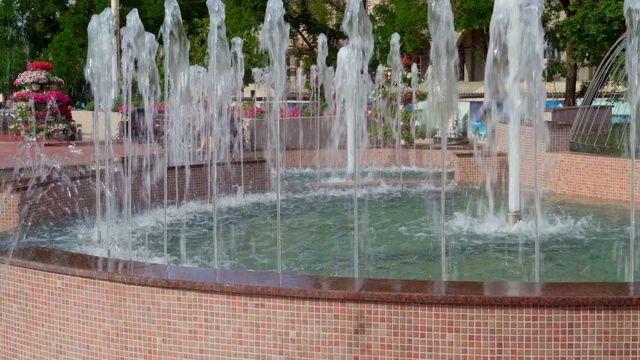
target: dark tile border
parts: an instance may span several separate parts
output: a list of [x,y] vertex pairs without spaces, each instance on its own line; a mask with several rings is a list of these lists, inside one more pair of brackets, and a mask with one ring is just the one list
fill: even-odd
[[269,296],[375,302],[388,302],[412,304],[506,307],[617,307],[640,306],[640,283],[543,283],[431,281],[325,277],[236,270],[210,269],[178,267],[109,259],[41,247],[35,247],[0,253],[0,260],[5,264],[34,270],[140,286],[207,292],[225,293],[265,297]]

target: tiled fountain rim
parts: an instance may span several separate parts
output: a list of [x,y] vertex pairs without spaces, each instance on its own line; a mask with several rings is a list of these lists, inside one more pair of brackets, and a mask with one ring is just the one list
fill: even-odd
[[[10,189],[14,190],[18,190],[29,186],[32,177],[27,176],[15,178],[14,172],[22,170],[24,168],[6,167],[0,166],[0,190]],[[63,166],[65,173],[69,175],[72,180],[95,178],[95,163],[89,163],[69,164]],[[263,163],[267,162],[265,158],[255,158],[233,159],[226,162],[220,162],[217,166],[238,165],[242,163],[246,164]],[[37,184],[41,186],[60,181],[59,179],[49,178],[40,179],[39,177],[36,177]],[[210,165],[210,163],[199,161],[188,165],[191,169],[205,167]],[[113,163],[124,162],[127,157],[118,157],[110,159]],[[187,165],[169,165],[168,169],[184,169]],[[142,158],[142,156],[130,156],[129,159],[138,158]]]
[[640,283],[545,283],[433,281],[329,277],[234,270],[179,267],[103,258],[42,247],[33,247],[0,253],[1,263],[33,270],[138,286],[190,291],[220,293],[266,297],[278,297],[414,304],[468,306],[545,307],[599,307],[640,306]]

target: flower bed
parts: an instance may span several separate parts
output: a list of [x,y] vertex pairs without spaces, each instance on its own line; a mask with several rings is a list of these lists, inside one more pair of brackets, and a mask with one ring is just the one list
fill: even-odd
[[9,125],[9,131],[15,136],[33,136],[37,138],[53,138],[61,140],[75,140],[77,131],[69,105],[71,101],[71,97],[56,89],[65,85],[63,80],[48,73],[54,69],[50,63],[41,61],[28,63],[25,71],[18,75],[14,82],[14,86],[23,88],[15,93],[10,97],[14,102],[11,112],[16,120]]

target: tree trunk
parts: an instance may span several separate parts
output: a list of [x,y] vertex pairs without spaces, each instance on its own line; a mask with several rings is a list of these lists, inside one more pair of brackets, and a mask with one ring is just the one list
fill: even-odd
[[576,106],[576,96],[577,76],[578,68],[576,60],[570,56],[572,49],[571,45],[567,45],[566,50],[567,55],[566,64],[567,73],[566,80],[566,89],[564,105],[565,107],[572,106]]
[[[566,64],[567,73],[566,80],[566,90],[565,97],[564,106],[576,106],[576,97],[577,75],[577,71],[578,69],[576,60],[571,56],[573,49],[572,44],[567,44],[565,51],[567,55]],[[571,7],[571,0],[559,0],[559,1],[567,18],[575,15],[575,11]]]

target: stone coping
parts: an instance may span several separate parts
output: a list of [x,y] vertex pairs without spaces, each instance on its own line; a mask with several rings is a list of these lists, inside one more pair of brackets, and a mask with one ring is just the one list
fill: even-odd
[[539,283],[433,281],[328,277],[234,270],[178,267],[104,258],[41,247],[30,247],[0,253],[0,259],[4,264],[41,271],[139,286],[203,292],[222,293],[266,297],[306,298],[370,302],[385,302],[414,304],[469,306],[540,307],[607,307],[640,306],[640,283],[613,282],[609,283]]

